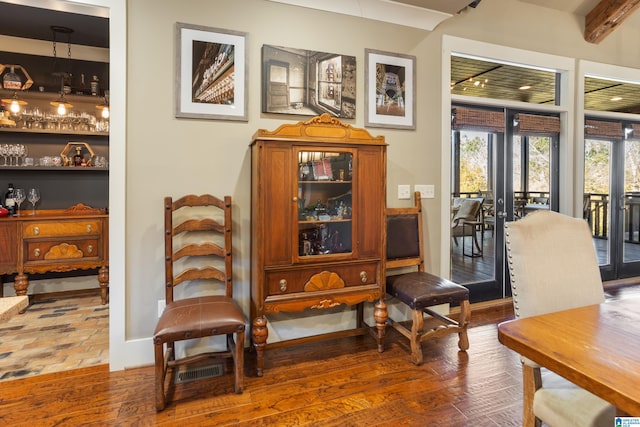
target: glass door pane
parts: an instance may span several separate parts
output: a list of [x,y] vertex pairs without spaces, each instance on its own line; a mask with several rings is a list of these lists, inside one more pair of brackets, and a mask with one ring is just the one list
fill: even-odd
[[585,139],[584,203],[584,217],[588,222],[591,228],[598,257],[598,261],[601,266],[610,264],[609,230],[611,229],[611,221],[609,205],[609,196],[611,192],[612,148],[612,142],[605,140]]
[[624,232],[623,259],[625,263],[637,261],[640,261],[640,139],[631,139],[625,141],[624,165]]
[[352,212],[352,181],[353,153],[345,151],[328,152],[312,151],[298,151],[298,207],[297,211],[298,239],[298,259],[334,254],[347,254],[352,252],[352,215],[357,213]]

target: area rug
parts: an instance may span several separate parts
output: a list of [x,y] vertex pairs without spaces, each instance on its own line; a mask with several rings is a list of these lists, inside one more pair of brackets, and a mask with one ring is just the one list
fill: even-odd
[[14,315],[25,309],[28,305],[29,301],[27,296],[11,296],[9,297],[4,297],[0,298],[0,322],[3,322],[9,319]]

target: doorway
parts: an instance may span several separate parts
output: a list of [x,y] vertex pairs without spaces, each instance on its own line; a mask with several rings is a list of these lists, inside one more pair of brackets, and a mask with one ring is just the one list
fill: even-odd
[[[6,7],[17,7],[24,8],[25,12],[9,14],[16,25],[23,29],[28,27],[30,31],[38,32],[41,26],[33,25],[34,22],[49,22],[64,25],[64,21],[59,18],[67,15],[68,17],[82,16],[91,17],[95,19],[100,18],[106,18],[108,29],[108,24],[110,16],[114,9],[118,10],[118,16],[119,22],[123,22],[124,3],[119,0],[114,2],[109,2],[98,0],[81,0],[73,2],[62,0],[48,2],[44,7],[41,2],[25,1],[18,5],[11,2],[0,1],[0,5],[3,9]],[[31,288],[36,288],[35,291],[39,293],[33,296],[32,301],[36,306],[34,311],[39,312],[43,315],[43,311],[66,299],[61,296],[65,296],[64,291],[73,291],[75,295],[71,304],[79,308],[79,312],[86,310],[94,302],[84,302],[87,298],[84,292],[84,283],[73,286],[70,282],[76,281],[89,283],[89,286],[93,286],[97,282],[97,278],[87,278],[86,275],[79,275],[72,278],[59,277],[53,273],[51,277],[46,277],[47,281],[54,284],[45,288],[36,282],[32,283]],[[109,135],[109,142],[110,146],[109,151],[111,159],[119,158],[118,154],[124,150],[124,144],[123,131],[119,130],[124,128],[124,115],[120,112],[125,110],[120,106],[124,104],[124,98],[121,84],[117,83],[118,88],[116,89],[117,95],[113,97],[113,90],[111,91],[112,95],[112,105],[118,105],[120,111],[115,114],[116,119],[111,118],[112,123],[117,122],[118,126],[118,130],[113,134],[118,134],[117,136]],[[60,342],[50,343],[54,338],[53,331],[59,330],[65,326],[64,321],[60,321],[62,312],[75,314],[75,308],[69,308],[67,306],[59,311],[46,316],[52,319],[57,318],[59,322],[53,327],[43,328],[41,333],[47,335],[35,341],[47,347],[49,352],[55,349],[63,348]],[[108,308],[98,303],[95,310],[95,317],[99,316],[101,324],[96,329],[103,329],[108,337],[110,332],[109,323],[110,321]],[[97,52],[103,47],[100,43],[93,43],[97,40],[92,37],[99,32],[95,30],[94,34],[89,34],[81,40],[98,48],[89,55],[94,55],[101,56]],[[110,176],[114,177],[109,181],[120,184],[120,166],[111,167],[111,172]],[[106,350],[106,355],[102,355],[99,363],[108,363],[110,342],[108,338],[101,344]],[[122,282],[121,277],[120,268],[116,268],[111,271],[112,284],[114,281],[118,287],[117,283]],[[48,55],[48,48],[43,49],[38,47],[37,41],[32,54],[44,56]],[[99,40],[105,39],[110,41],[114,40],[107,31],[102,33],[103,27],[99,25],[100,33]],[[121,228],[119,223],[110,225],[111,235],[118,235]],[[24,39],[43,40],[48,40],[47,35],[43,37],[39,37],[35,34],[24,35]],[[117,253],[122,243],[117,239],[113,239],[112,244],[112,249]],[[87,23],[87,19],[74,22],[72,26],[76,29]],[[47,364],[51,365],[55,363],[51,357],[47,356],[45,351],[45,359]],[[49,300],[55,300],[50,307],[45,303],[40,300],[45,297]],[[86,348],[82,343],[76,342],[72,348]],[[39,358],[38,353],[32,349],[30,358]],[[3,26],[2,33],[10,32],[9,26]],[[111,212],[119,216],[121,210],[117,209]],[[115,68],[120,72],[124,67],[119,64]],[[118,195],[115,202],[116,207],[120,204]],[[62,286],[58,287],[61,283],[65,285],[71,285],[67,288]],[[89,21],[89,27],[96,29],[90,23],[95,21]],[[111,56],[107,45],[106,54]],[[26,24],[21,24],[21,19],[25,19]],[[61,295],[57,295],[57,290],[61,290]],[[33,327],[34,322],[29,322],[30,327]],[[111,150],[114,146],[118,146],[115,151]],[[50,32],[49,26],[46,26],[46,31]],[[47,369],[56,369],[50,365]],[[41,294],[38,292],[45,292],[49,294]],[[41,371],[40,373],[51,372],[49,371]],[[100,62],[100,59],[92,58],[94,59]],[[59,367],[60,371],[65,368]],[[88,297],[93,297],[90,293]],[[116,145],[113,141],[117,141]],[[118,262],[119,258],[114,264]]]
[[612,280],[640,275],[640,133],[633,132],[636,128],[640,130],[639,124],[616,121],[605,121],[586,118],[584,153],[584,200],[583,217],[590,224],[603,280]]
[[[451,216],[452,232],[450,272],[452,280],[470,288],[470,299],[475,302],[503,298],[510,295],[504,256],[504,222],[520,219],[533,212],[544,209],[559,210],[559,143],[560,121],[558,116],[508,109],[482,109],[478,107],[455,106],[452,111],[454,122],[452,129],[452,173]],[[480,201],[480,209],[469,218],[461,218],[460,212],[466,212],[463,206],[471,201]],[[460,235],[460,222],[467,224]]]

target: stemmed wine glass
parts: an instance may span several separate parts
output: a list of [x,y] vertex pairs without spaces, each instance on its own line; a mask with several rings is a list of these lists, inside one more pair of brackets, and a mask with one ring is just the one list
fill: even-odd
[[17,208],[15,216],[21,216],[20,211],[20,206],[21,204],[25,199],[26,198],[24,189],[18,188],[19,189],[14,189],[14,198],[16,205],[17,203]]
[[9,156],[10,152],[9,148],[9,144],[3,144],[1,145],[0,146],[0,157],[1,155],[4,159],[4,163],[3,166],[8,166],[7,159]]
[[27,199],[32,205],[32,214],[30,215],[35,215],[35,205],[40,199],[40,193],[38,189],[36,188],[31,188],[28,193],[27,195]]

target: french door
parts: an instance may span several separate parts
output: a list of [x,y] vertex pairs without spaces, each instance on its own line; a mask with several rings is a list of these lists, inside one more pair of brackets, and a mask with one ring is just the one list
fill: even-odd
[[602,276],[605,281],[640,275],[640,136],[633,133],[634,125],[617,122],[605,122],[594,120],[588,121],[588,126],[604,128],[603,123],[614,131],[607,135],[602,132],[595,136],[586,136],[585,141],[584,197],[583,216],[590,224]]
[[[523,128],[522,122],[532,123],[544,122],[546,116],[533,116],[521,111],[503,110],[490,112],[495,126],[491,130],[483,129],[482,123],[467,123],[453,128],[452,137],[452,220],[456,217],[457,205],[465,198],[479,199],[482,203],[482,208],[476,222],[482,224],[475,229],[475,236],[481,251],[470,250],[471,238],[459,237],[451,241],[451,279],[466,286],[470,289],[470,299],[474,302],[501,298],[511,295],[504,255],[504,222],[520,219],[531,212],[542,209],[557,209],[559,202],[558,190],[559,186],[559,139],[556,129],[529,127]],[[497,126],[496,113],[500,114],[503,125]],[[552,117],[555,126],[559,126],[559,119]]]

